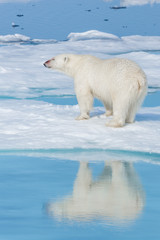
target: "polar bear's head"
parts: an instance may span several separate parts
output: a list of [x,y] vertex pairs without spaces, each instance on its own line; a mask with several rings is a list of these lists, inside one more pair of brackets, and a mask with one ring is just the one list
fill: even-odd
[[66,64],[69,59],[69,56],[64,54],[60,54],[62,55],[58,55],[49,60],[44,63],[44,66],[50,68],[58,70],[62,70],[62,72],[65,68]]
[[77,59],[78,61],[80,57],[79,55],[69,54],[61,54],[59,55],[58,55],[45,62],[44,65],[45,67],[60,71],[66,73],[68,75],[73,76],[74,72],[75,65],[77,64]]

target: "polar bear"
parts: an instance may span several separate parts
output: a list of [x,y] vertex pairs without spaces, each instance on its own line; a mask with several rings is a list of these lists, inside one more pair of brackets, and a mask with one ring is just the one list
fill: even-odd
[[74,83],[77,100],[80,108],[80,115],[76,119],[78,120],[89,119],[89,113],[92,107],[94,97],[100,99],[103,103],[106,110],[106,115],[108,116],[113,114],[113,118],[105,124],[108,126],[115,127],[121,127],[125,125],[125,123],[133,123],[137,111],[144,99],[147,92],[147,83],[146,76],[142,69],[134,62],[130,60],[121,58],[117,58],[107,59],[104,60],[91,55],[65,54],[60,54],[49,60],[44,63],[44,66],[50,68],[60,71],[68,75],[74,79]]

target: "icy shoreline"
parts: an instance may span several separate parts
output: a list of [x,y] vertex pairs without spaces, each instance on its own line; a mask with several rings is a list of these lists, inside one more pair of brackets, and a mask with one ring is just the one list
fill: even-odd
[[79,113],[78,105],[72,106],[66,106],[54,105],[38,101],[20,100],[22,101],[14,100],[6,100],[0,102],[1,121],[0,122],[0,150],[19,149],[58,149],[71,149],[75,148],[90,149],[109,149],[137,151],[160,153],[160,143],[159,139],[160,133],[160,107],[152,108],[145,108],[141,109],[137,116],[134,124],[129,124],[122,128],[118,129],[110,128],[105,126],[106,118],[104,115],[104,108],[97,107],[92,111],[90,120],[86,121],[76,121],[75,118]]

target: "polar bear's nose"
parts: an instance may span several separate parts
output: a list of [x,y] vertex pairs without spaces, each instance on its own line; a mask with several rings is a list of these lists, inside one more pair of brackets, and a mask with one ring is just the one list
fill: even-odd
[[44,66],[49,68],[51,66],[47,65],[50,63],[50,60],[47,61],[43,64]]

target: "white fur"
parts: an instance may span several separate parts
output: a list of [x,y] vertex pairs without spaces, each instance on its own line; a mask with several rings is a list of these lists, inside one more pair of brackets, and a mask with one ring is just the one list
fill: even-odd
[[106,125],[113,127],[120,127],[125,125],[125,123],[132,123],[134,120],[136,112],[142,103],[147,92],[147,82],[145,74],[139,66],[134,62],[130,60],[126,59],[116,58],[104,60],[95,57],[90,55],[61,54],[47,61],[44,65],[47,67],[64,72],[66,74],[74,78],[75,91],[80,109],[80,116],[77,117],[78,120],[87,119],[89,118],[89,114],[93,104],[93,98],[96,97],[102,101],[107,111],[106,116],[113,114],[113,119]]

